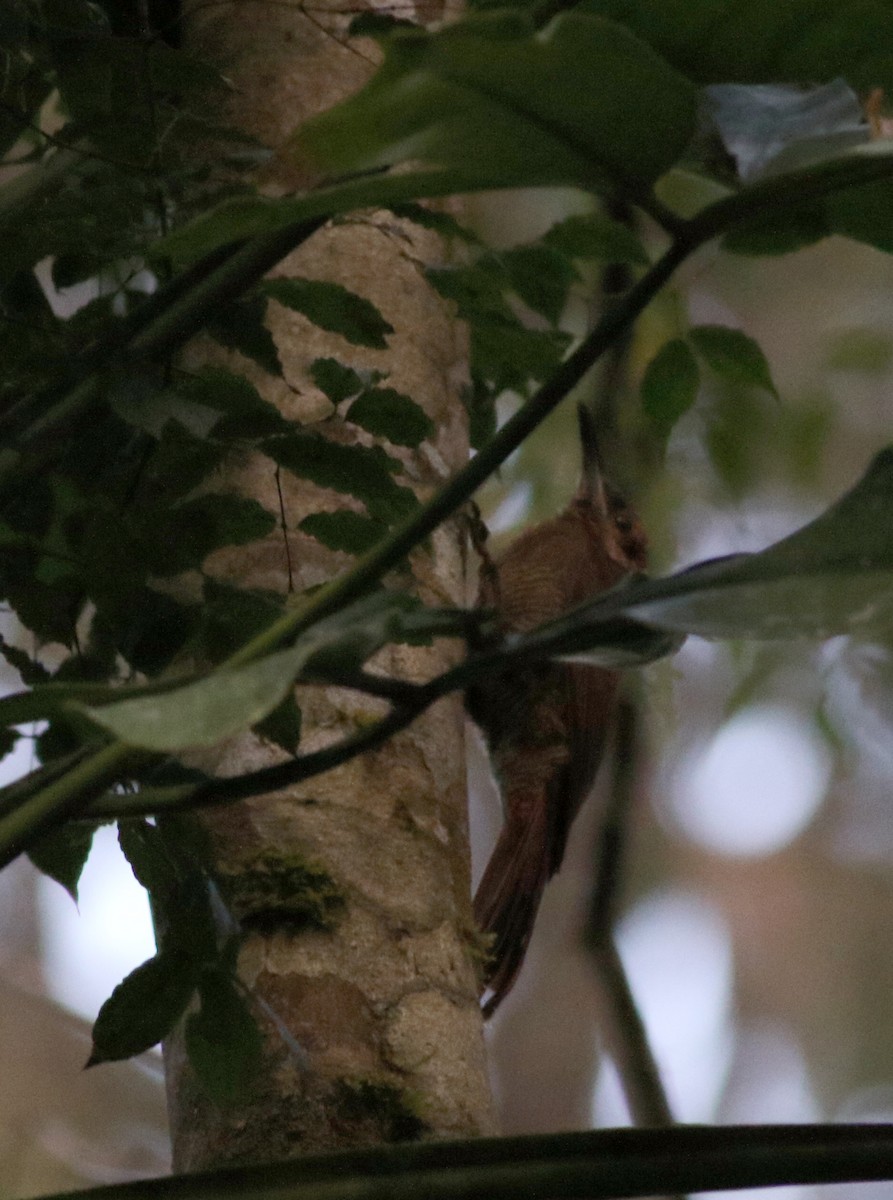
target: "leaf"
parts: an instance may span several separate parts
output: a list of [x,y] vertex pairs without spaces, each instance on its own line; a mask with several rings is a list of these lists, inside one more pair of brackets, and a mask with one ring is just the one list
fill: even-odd
[[564,309],[570,287],[581,278],[564,255],[554,248],[544,245],[519,246],[504,252],[501,256],[514,290],[529,308],[545,317],[553,324],[557,324]]
[[78,882],[89,855],[96,826],[87,823],[63,825],[45,834],[28,848],[28,856],[39,870],[60,884],[69,894],[76,904],[78,899]]
[[387,526],[378,521],[347,509],[331,512],[322,512],[310,514],[300,522],[299,529],[315,538],[330,549],[356,555],[362,554],[373,547],[387,532]]
[[286,307],[299,312],[320,328],[340,335],[353,344],[378,349],[387,349],[386,336],[395,331],[371,301],[356,294],[339,284],[328,281],[295,278],[287,279],[278,278],[264,282],[261,287],[264,294]]
[[254,727],[256,733],[293,755],[297,753],[301,733],[302,715],[293,694],[288,694],[282,702]]
[[758,554],[743,554],[699,564],[679,574],[630,588],[622,607],[633,618],[661,628],[708,637],[742,637],[764,639],[796,637],[825,638],[844,632],[866,637],[889,636],[893,620],[893,447],[878,454],[863,477],[852,489],[814,521]]
[[843,76],[858,93],[879,86],[889,93],[893,87],[893,63],[889,51],[893,17],[886,3],[839,4],[838,0],[785,0],[784,4],[765,3],[744,4],[737,0],[713,0],[691,3],[686,0],[585,0],[586,9],[618,20],[643,39],[687,77],[700,84],[724,83],[778,83],[822,84]]
[[127,698],[102,706],[75,706],[97,724],[130,745],[156,751],[173,752],[195,746],[213,745],[261,721],[285,699],[299,674],[306,669],[317,675],[329,668],[354,669],[388,641],[399,639],[407,629],[415,636],[424,629],[441,630],[444,619],[438,610],[426,610],[406,594],[381,590],[363,598],[336,615],[319,622],[289,649],[270,654],[245,666],[224,668],[163,694]]
[[751,338],[740,330],[717,325],[701,325],[690,330],[688,337],[697,352],[716,374],[733,385],[762,388],[777,398],[778,394],[772,379],[768,363],[759,345]]
[[775,84],[717,84],[704,89],[705,107],[726,148],[736,161],[739,178],[746,180],[810,165],[839,155],[851,147],[868,142],[870,134],[858,96],[841,78],[816,87],[806,88]]
[[317,646],[313,641],[303,640],[294,647],[268,656],[244,667],[220,671],[164,694],[124,700],[100,707],[83,707],[82,711],[100,726],[130,745],[152,750],[172,752],[192,747],[213,745],[262,720],[284,699],[298,673]]
[[613,184],[620,190],[648,185],[675,163],[694,131],[695,93],[691,85],[620,25],[577,11],[561,13],[540,31],[521,13],[502,11],[471,15],[433,34],[418,30],[395,32],[385,44],[385,63],[368,85],[341,105],[305,123],[296,137],[296,149],[334,172],[363,170],[413,159],[435,164],[465,176],[466,187],[565,184],[591,189]]
[[664,344],[648,365],[641,384],[641,391],[643,410],[652,423],[658,436],[663,439],[667,439],[678,421],[695,404],[700,380],[697,363],[687,343],[681,339],[674,339]]
[[157,515],[153,530],[147,530],[144,536],[151,559],[151,569],[161,575],[171,575],[193,567],[199,567],[210,552],[222,546],[243,545],[266,536],[276,527],[276,518],[254,499],[226,493],[209,493],[175,504],[167,513]]
[[185,1044],[190,1064],[212,1100],[223,1106],[234,1103],[245,1097],[261,1066],[262,1036],[255,1021],[230,975],[223,970],[206,970],[199,981],[200,1010],[188,1016],[185,1027]]
[[254,386],[244,377],[218,367],[206,366],[194,375],[180,375],[175,384],[177,394],[191,400],[198,401],[202,407],[217,410],[218,419],[213,431],[215,439],[242,438],[253,439],[287,432],[291,426],[274,406],[262,398]]
[[163,903],[172,895],[179,881],[177,867],[172,859],[161,831],[158,827],[141,818],[134,818],[118,822],[118,838],[120,847],[132,870],[136,880],[157,901]]
[[139,966],[120,983],[101,1007],[93,1028],[93,1047],[86,1066],[125,1059],[149,1049],[167,1035],[184,1012],[198,981],[199,966],[186,956],[160,952]]
[[[326,395],[336,405],[362,391],[368,382],[356,370],[343,364],[332,358],[317,358],[310,366],[310,373],[314,382]],[[374,383],[381,377],[376,371]]]
[[385,438],[396,445],[414,448],[435,432],[435,426],[422,407],[405,394],[390,388],[371,387],[366,389],[351,405],[346,414],[348,420],[377,436]]
[[637,265],[648,265],[649,259],[640,241],[632,231],[622,223],[597,214],[571,216],[551,227],[543,237],[543,243],[558,250],[572,258],[610,263],[629,263]]
[[[33,657],[22,649],[11,644],[0,635],[0,653],[4,658],[18,673],[26,686],[35,687],[47,682],[50,678],[50,672]],[[2,541],[2,530],[0,530],[0,541]]]
[[343,445],[313,434],[301,433],[285,438],[270,439],[262,447],[272,459],[297,475],[314,483],[354,497],[365,504],[371,516],[387,524],[403,519],[416,510],[418,501],[413,491],[396,483],[391,474],[401,465],[378,447]]
[[255,362],[271,375],[278,376],[283,372],[274,340],[264,321],[267,305],[266,296],[256,293],[224,305],[215,307],[213,316],[208,323],[208,331],[227,348],[237,351]]

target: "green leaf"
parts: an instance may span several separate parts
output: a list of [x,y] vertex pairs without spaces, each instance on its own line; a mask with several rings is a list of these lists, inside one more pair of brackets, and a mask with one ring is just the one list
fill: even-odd
[[695,88],[620,25],[577,11],[562,13],[539,31],[524,14],[502,11],[471,15],[433,34],[419,30],[395,32],[385,45],[385,63],[369,84],[348,101],[304,124],[297,137],[296,148],[334,172],[355,171],[415,159],[460,173],[468,186],[567,184],[589,189],[615,185],[622,191],[649,185],[676,161],[695,131]]
[[340,284],[327,281],[294,278],[286,279],[279,278],[267,281],[261,285],[264,294],[288,308],[299,312],[314,324],[327,331],[339,334],[353,344],[378,349],[387,349],[386,335],[393,333],[393,328],[371,301],[352,292]]
[[414,448],[435,432],[435,426],[423,409],[411,398],[391,388],[372,387],[365,390],[351,405],[346,414],[348,420],[377,436],[385,438],[396,445]]
[[551,227],[543,237],[543,243],[558,250],[572,258],[610,263],[629,263],[637,265],[648,265],[648,256],[636,235],[625,224],[597,214],[571,216]]
[[215,744],[262,720],[284,699],[298,673],[317,646],[313,641],[303,640],[294,647],[266,657],[244,667],[216,672],[202,679],[161,695],[126,699],[100,707],[85,707],[81,710],[99,725],[130,745],[152,750],[169,752]]
[[135,969],[117,986],[101,1008],[93,1028],[93,1048],[87,1063],[88,1067],[104,1062],[125,1059],[149,1049],[169,1033],[183,1013],[196,986],[200,967],[186,956],[169,953],[159,953]]
[[620,21],[696,83],[826,83],[841,75],[859,93],[880,85],[889,93],[893,87],[893,58],[889,50],[893,33],[893,17],[888,4],[871,1],[845,6],[834,0],[787,0],[783,3],[761,2],[747,5],[736,0],[585,0],[585,9]]
[[514,290],[529,308],[545,317],[553,324],[557,324],[564,309],[569,291],[573,283],[579,281],[580,277],[565,255],[548,245],[530,245],[515,248],[504,252],[501,256]]
[[301,520],[299,528],[331,549],[357,555],[364,553],[378,543],[387,532],[387,526],[378,521],[347,509],[337,511],[313,513]]
[[147,530],[144,536],[151,558],[151,570],[162,575],[171,575],[193,567],[199,567],[210,552],[222,546],[243,545],[266,536],[276,527],[276,518],[254,499],[226,493],[208,493],[179,503],[156,517],[153,530]]
[[240,438],[253,439],[288,432],[290,424],[272,404],[262,398],[254,386],[245,378],[218,367],[206,366],[194,375],[179,375],[175,383],[177,395],[196,401],[204,408],[215,410],[219,417],[213,431],[215,438],[223,439]]
[[118,823],[118,838],[120,847],[131,868],[138,883],[150,893],[154,900],[163,903],[171,897],[179,882],[179,874],[160,829],[143,818],[133,818]]
[[[48,681],[50,677],[49,671],[32,656],[20,648],[13,645],[0,636],[0,653],[4,658],[19,674],[24,684],[31,687],[38,686]],[[2,542],[2,530],[0,530],[0,542]]]
[[288,694],[282,702],[254,727],[256,733],[293,755],[297,753],[300,739],[302,723],[302,714],[293,694]]
[[751,338],[740,330],[716,325],[705,325],[692,328],[687,337],[697,352],[717,375],[733,385],[762,388],[777,398],[778,394],[772,379],[769,365],[759,345]]
[[674,339],[664,344],[648,365],[641,384],[641,392],[643,409],[660,439],[667,439],[678,421],[693,405],[697,397],[700,378],[697,363],[687,343],[681,339]]
[[261,1066],[262,1036],[231,976],[223,970],[204,970],[199,981],[200,1010],[187,1018],[185,1029],[185,1043],[190,1064],[212,1100],[223,1107],[245,1098]]
[[739,637],[763,639],[798,637],[825,638],[842,633],[889,639],[893,618],[893,447],[880,452],[856,486],[814,521],[758,554],[742,554],[700,564],[669,578],[631,587],[622,602],[625,613],[637,620],[666,629],[708,637]]
[[[369,381],[364,379],[357,371],[339,362],[333,358],[317,358],[310,366],[310,373],[314,382],[326,395],[336,405],[362,391]],[[376,371],[374,383],[381,377]]]
[[89,855],[96,826],[86,823],[65,825],[50,831],[29,847],[28,856],[38,869],[60,884],[77,904],[78,897],[78,883],[84,866]]
[[300,433],[287,438],[272,439],[264,443],[264,450],[275,461],[297,475],[314,483],[355,497],[365,504],[371,516],[387,524],[400,520],[415,511],[419,502],[411,489],[397,484],[391,474],[401,465],[378,447],[343,445],[309,433]]
[[732,253],[750,256],[770,255],[775,256],[790,253],[813,244],[832,233],[823,204],[806,201],[802,204],[790,205],[782,210],[777,210],[770,216],[760,217],[742,224],[726,235],[721,242],[724,249]]
[[208,323],[208,331],[227,348],[237,351],[255,362],[271,375],[280,376],[282,369],[274,340],[264,321],[267,305],[266,296],[255,294],[215,308],[213,317]]
[[317,624],[293,646],[238,668],[223,668],[199,680],[161,694],[128,698],[100,707],[78,706],[89,718],[129,745],[157,751],[174,752],[195,746],[213,745],[261,721],[287,697],[297,677],[305,668],[316,676],[333,666],[340,670],[355,668],[388,641],[400,639],[407,632],[417,637],[424,629],[439,633],[445,620],[438,610],[426,610],[406,594],[382,590],[371,594],[341,612]]

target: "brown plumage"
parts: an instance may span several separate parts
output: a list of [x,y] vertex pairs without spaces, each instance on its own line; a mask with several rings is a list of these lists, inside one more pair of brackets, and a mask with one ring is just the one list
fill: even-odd
[[[479,929],[493,937],[485,983],[491,994],[483,1009],[489,1016],[513,986],[522,965],[545,884],[561,865],[570,826],[593,785],[613,712],[619,674],[610,669],[555,663],[513,669],[475,686],[468,699],[469,709],[484,732],[502,795],[505,822],[474,899],[474,912]],[[602,480],[589,414],[580,409],[584,478],[566,511],[523,532],[483,576],[478,604],[497,610],[501,632],[525,632],[555,618],[645,566],[646,540],[638,520],[619,495]]]

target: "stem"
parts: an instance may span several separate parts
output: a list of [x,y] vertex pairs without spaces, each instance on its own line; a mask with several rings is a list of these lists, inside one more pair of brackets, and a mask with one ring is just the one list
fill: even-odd
[[676,1127],[670,1130],[616,1130],[451,1142],[392,1145],[328,1155],[312,1155],[293,1161],[234,1168],[92,1188],[44,1200],[377,1200],[386,1195],[392,1200],[457,1200],[524,1200],[547,1196],[560,1200],[606,1200],[672,1191],[699,1191],[793,1184],[865,1182],[890,1179],[893,1168],[893,1131],[889,1125],[791,1125],[781,1126]]
[[112,743],[99,750],[41,790],[30,799],[0,820],[0,868],[6,866],[42,833],[88,802],[90,798],[118,775],[126,763],[138,756],[132,748],[120,743]]

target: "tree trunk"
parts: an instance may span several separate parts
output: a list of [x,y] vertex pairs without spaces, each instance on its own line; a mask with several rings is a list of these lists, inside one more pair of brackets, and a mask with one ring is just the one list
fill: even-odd
[[[493,1123],[478,1006],[470,906],[462,710],[458,699],[441,702],[384,747],[299,787],[212,812],[204,817],[229,903],[245,929],[239,972],[256,1001],[265,1040],[263,1077],[249,1101],[222,1112],[205,1097],[186,1063],[179,1036],[165,1048],[175,1167],[182,1172],[225,1162],[257,1161],[412,1137],[468,1136],[491,1131]],[[379,211],[322,230],[279,265],[274,274],[333,280],[372,300],[396,329],[387,351],[361,350],[274,304],[268,317],[285,379],[268,376],[248,360],[201,337],[187,350],[186,366],[217,362],[248,377],[289,418],[344,443],[358,437],[311,382],[306,368],[316,357],[331,356],[348,365],[388,372],[387,384],[413,397],[436,423],[437,433],[416,452],[399,451],[408,481],[423,498],[468,458],[467,430],[458,390],[464,376],[464,342],[457,324],[425,282],[422,267],[444,253],[435,237]],[[188,46],[217,63],[233,85],[232,119],[274,148],[305,117],[356,89],[372,71],[376,49],[370,42],[345,44],[347,17],[316,4],[310,18],[297,5],[194,2],[185,26]],[[283,473],[280,479],[286,531],[249,547],[216,552],[205,569],[240,586],[301,590],[351,566],[348,556],[330,551],[296,528],[307,513],[346,505],[349,499]],[[355,730],[381,712],[380,702],[345,690],[304,688],[298,698],[303,714],[302,751],[318,749]],[[464,538],[456,521],[443,528],[411,557],[413,585],[421,597],[438,604],[464,604]],[[441,641],[431,648],[394,647],[375,665],[417,681],[453,663],[461,648]],[[235,463],[223,485],[279,510],[277,481],[271,462],[259,457]],[[279,761],[284,755],[252,735],[226,745],[201,766],[224,775]],[[286,161],[276,158],[264,183],[274,195],[306,184]]]

